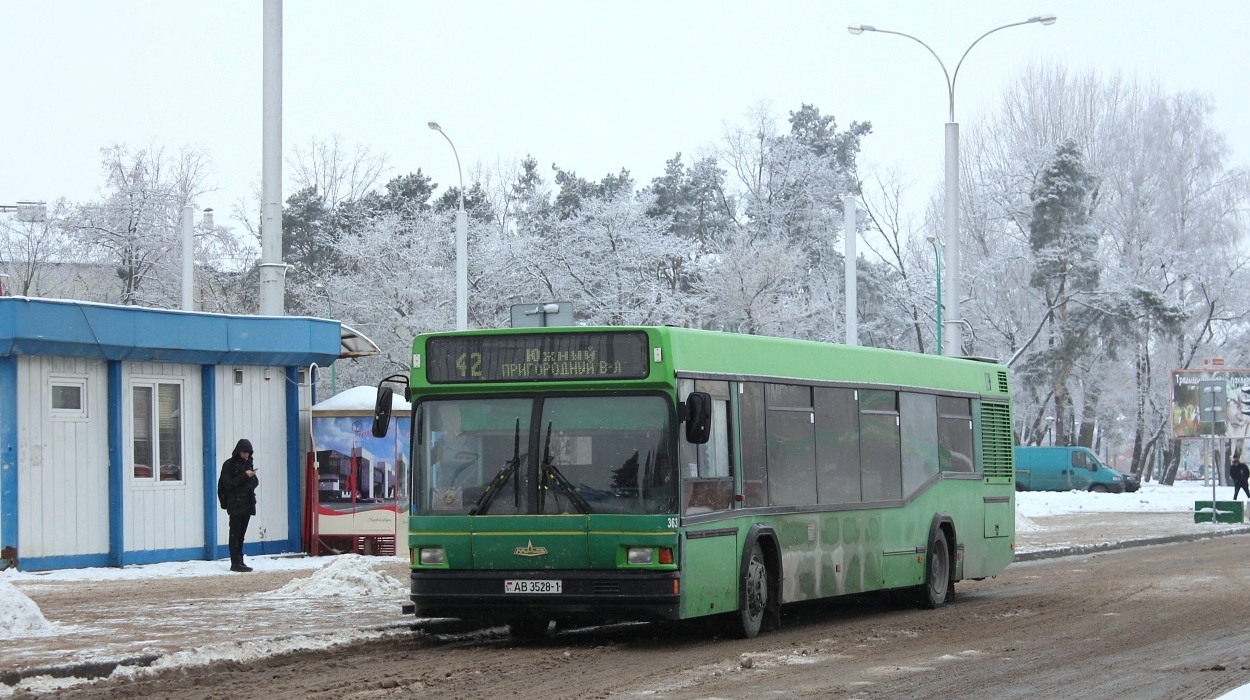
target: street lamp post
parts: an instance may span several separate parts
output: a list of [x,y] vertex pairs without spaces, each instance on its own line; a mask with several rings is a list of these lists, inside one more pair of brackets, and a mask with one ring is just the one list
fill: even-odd
[[452,148],[456,159],[460,185],[459,192],[458,210],[456,216],[456,330],[467,330],[467,217],[464,207],[464,187],[462,171],[457,151],[453,143],[437,122],[429,121],[427,127],[442,134]]
[[941,258],[936,241],[936,236],[929,235],[925,237],[930,243],[933,249],[935,257],[935,281],[936,285],[935,304],[935,337],[936,341],[935,354],[942,354],[943,343],[942,342],[942,285]]
[[[331,320],[333,320],[332,302],[329,290],[323,283],[318,283],[313,286],[317,290],[325,293],[327,304],[327,317]],[[336,382],[336,363],[332,362],[330,367],[331,371],[331,396],[337,395]]]
[[959,308],[960,280],[959,211],[959,126],[955,121],[954,98],[955,85],[960,67],[972,48],[988,35],[1007,28],[1036,23],[1046,26],[1053,24],[1057,18],[1053,13],[1033,17],[1021,22],[1007,24],[987,31],[970,44],[961,57],[953,74],[949,72],[938,54],[927,44],[916,37],[902,32],[880,29],[870,25],[850,25],[847,30],[853,35],[871,32],[899,35],[919,43],[935,57],[944,73],[948,94],[949,121],[945,126],[945,189],[944,220],[945,262],[947,279],[945,300],[946,312],[946,343],[943,354],[950,356],[962,355],[962,321]]

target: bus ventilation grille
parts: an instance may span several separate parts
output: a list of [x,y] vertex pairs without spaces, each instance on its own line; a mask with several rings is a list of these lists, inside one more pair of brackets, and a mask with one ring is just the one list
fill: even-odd
[[1002,393],[1006,394],[1009,393],[1008,379],[1006,371],[998,371],[997,376],[998,390]]
[[984,401],[981,405],[981,413],[983,472],[986,477],[998,477],[1013,478],[1012,459],[1013,455],[1010,408],[1008,404]]

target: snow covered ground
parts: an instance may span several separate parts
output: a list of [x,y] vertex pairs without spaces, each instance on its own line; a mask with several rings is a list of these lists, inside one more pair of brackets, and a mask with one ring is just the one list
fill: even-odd
[[[1145,483],[1137,492],[1122,494],[1071,491],[1067,492],[1029,492],[1017,493],[1017,525],[1022,517],[1028,518],[1081,513],[1115,513],[1192,512],[1196,501],[1212,499],[1212,488],[1194,480],[1193,482],[1180,482],[1174,486],[1164,486],[1154,483]],[[1233,488],[1220,486],[1215,488],[1216,500],[1231,500]]]
[[[406,583],[386,571],[402,570],[404,559],[345,555],[333,558],[255,557],[249,560],[259,573],[286,572],[290,581],[253,597],[268,610],[297,609],[302,614],[310,600],[331,600],[351,614],[353,607],[378,606],[380,600],[387,606],[406,597]],[[12,571],[0,572],[0,643],[79,634],[83,626],[48,620],[22,588],[54,583],[134,581],[136,586],[156,580],[184,578],[224,582],[234,577],[222,562],[199,561],[116,568],[95,568],[36,573]],[[1103,514],[1192,514],[1195,501],[1211,499],[1212,489],[1195,482],[1169,487],[1149,483],[1133,494],[1074,493],[1017,493],[1017,533],[1045,541],[1047,522],[1056,516]],[[165,653],[146,664],[121,664],[112,673],[117,676],[138,677],[176,667],[191,667],[225,659],[245,661],[290,651],[324,649],[334,645],[390,635],[395,631],[375,624],[329,632],[284,635],[214,643]],[[48,693],[87,680],[39,676],[24,679],[14,687],[0,683],[0,698],[8,697],[18,689],[32,693]],[[1250,700],[1250,685],[1225,695],[1219,700]],[[1232,499],[1230,487],[1217,487],[1217,500]],[[1188,522],[1190,528],[1221,526]]]

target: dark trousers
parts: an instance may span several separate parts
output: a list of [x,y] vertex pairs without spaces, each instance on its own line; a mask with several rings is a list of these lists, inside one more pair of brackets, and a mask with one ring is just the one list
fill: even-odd
[[229,549],[232,566],[243,564],[243,545],[248,525],[251,515],[233,515],[229,516]]
[[1236,499],[1237,495],[1240,491],[1244,491],[1249,499],[1250,497],[1250,487],[1247,487],[1247,484],[1243,482],[1235,483],[1234,499]]

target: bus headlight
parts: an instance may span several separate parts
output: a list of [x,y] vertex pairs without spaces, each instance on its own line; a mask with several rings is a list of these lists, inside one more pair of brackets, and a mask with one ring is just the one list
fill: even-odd
[[627,562],[632,565],[648,565],[652,563],[653,559],[653,549],[650,547],[629,547],[627,550]]
[[444,551],[442,547],[423,547],[419,549],[419,564],[427,566],[441,566],[444,562]]

